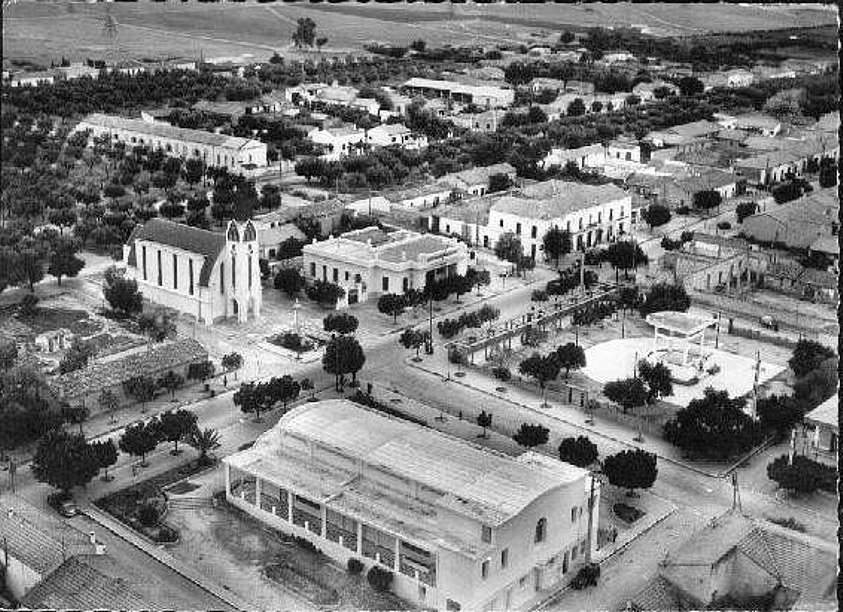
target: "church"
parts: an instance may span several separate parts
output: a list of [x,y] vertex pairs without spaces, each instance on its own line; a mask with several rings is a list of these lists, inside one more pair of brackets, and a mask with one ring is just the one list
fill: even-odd
[[250,220],[243,223],[230,221],[224,234],[193,227],[158,218],[154,218],[135,228],[124,248],[124,261],[128,277],[136,280],[140,291],[147,300],[195,317],[197,321],[209,325],[221,319],[235,319],[240,322],[259,317],[262,303],[262,291],[259,262],[259,247],[256,229]]

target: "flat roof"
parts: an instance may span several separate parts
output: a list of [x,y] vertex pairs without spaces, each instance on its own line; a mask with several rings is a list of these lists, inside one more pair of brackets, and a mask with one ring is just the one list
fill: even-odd
[[233,465],[240,465],[244,458],[259,455],[277,462],[278,454],[288,436],[315,443],[349,458],[358,460],[377,470],[417,483],[441,495],[435,504],[490,525],[500,525],[517,515],[530,503],[548,491],[584,479],[588,471],[528,451],[516,458],[505,455],[411,422],[389,417],[344,399],[337,399],[305,404],[287,413],[274,428],[261,436],[252,448],[227,459]]
[[689,336],[694,335],[712,325],[716,322],[714,318],[694,316],[685,312],[673,311],[663,311],[650,314],[645,318],[646,322],[654,327],[663,329]]

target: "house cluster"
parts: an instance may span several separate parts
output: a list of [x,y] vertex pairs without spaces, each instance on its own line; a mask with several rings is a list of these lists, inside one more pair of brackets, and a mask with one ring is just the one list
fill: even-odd
[[[165,60],[149,60],[145,61],[129,60],[108,64],[104,62],[69,62],[65,65],[54,67],[49,70],[35,71],[24,71],[8,75],[8,83],[10,87],[36,87],[44,85],[51,85],[59,81],[86,78],[94,80],[98,79],[101,73],[115,73],[133,76],[142,72],[155,72],[165,70],[197,70],[197,61],[185,58],[173,58]],[[7,80],[4,74],[4,81]]]
[[249,449],[225,458],[225,498],[269,527],[306,539],[344,566],[353,557],[367,568],[376,567],[393,573],[392,591],[420,607],[453,611],[516,609],[535,599],[544,590],[563,585],[576,575],[596,545],[599,485],[590,504],[591,479],[587,471],[531,451],[512,457],[342,399],[309,403],[289,411]]

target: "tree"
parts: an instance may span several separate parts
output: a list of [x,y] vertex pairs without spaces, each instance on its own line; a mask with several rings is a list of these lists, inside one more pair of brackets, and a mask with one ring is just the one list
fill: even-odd
[[236,371],[243,367],[243,357],[239,353],[233,352],[222,356],[221,365],[226,372],[235,372],[235,380],[237,380],[237,376]]
[[704,92],[704,85],[702,81],[696,78],[688,76],[679,80],[678,85],[681,96],[695,96]]
[[501,173],[496,174],[489,175],[489,193],[495,193],[504,191],[510,188],[512,184],[512,182],[507,174]]
[[174,399],[175,391],[184,384],[184,377],[180,374],[172,370],[170,370],[157,381],[158,386],[168,389],[171,394],[171,399]]
[[806,410],[814,408],[830,397],[836,394],[839,380],[838,369],[838,360],[835,356],[828,358],[821,362],[818,368],[810,371],[803,378],[798,378],[794,385],[794,394]]
[[554,259],[557,267],[559,264],[559,260],[561,256],[571,252],[572,246],[572,242],[570,232],[553,227],[544,234],[542,241],[542,249],[548,259]]
[[661,362],[657,362],[651,365],[648,361],[641,359],[638,364],[638,375],[647,386],[647,403],[652,403],[654,399],[669,396],[673,394],[672,379],[672,374],[669,368]]
[[781,455],[770,463],[767,467],[767,477],[776,482],[783,489],[789,490],[795,493],[810,494],[820,488],[836,491],[836,470],[830,466],[826,466],[802,456],[794,456],[791,463],[789,455]]
[[36,479],[61,490],[63,494],[69,495],[70,490],[76,486],[85,485],[96,475],[99,469],[99,464],[92,448],[81,434],[75,434],[60,430],[51,430],[39,442],[31,466]]
[[565,377],[568,378],[570,370],[575,370],[586,366],[586,359],[584,349],[579,345],[572,343],[568,343],[558,347],[556,351],[556,358],[557,362],[561,368],[565,368]]
[[64,374],[86,367],[95,350],[90,344],[76,338],[67,351],[59,364],[59,373]]
[[641,315],[645,316],[652,313],[663,311],[678,311],[683,312],[687,311],[690,306],[690,298],[682,285],[675,285],[667,283],[657,283],[650,288],[643,303],[640,308]]
[[30,292],[34,292],[34,285],[43,279],[45,271],[45,254],[41,249],[33,248],[25,248],[18,252],[16,264],[16,284],[20,286],[28,286]]
[[407,306],[407,298],[403,295],[388,293],[380,296],[377,303],[378,312],[389,316],[393,316],[393,320],[394,324],[397,323],[397,316],[402,313]]
[[409,48],[421,54],[426,48],[426,42],[421,39],[417,39],[410,43]]
[[120,274],[114,266],[106,270],[104,278],[105,282],[103,290],[104,296],[113,310],[125,316],[130,316],[141,312],[142,308],[142,297],[138,289],[137,282],[132,279],[126,279]]
[[135,376],[124,382],[124,389],[126,394],[141,403],[141,412],[145,412],[145,407],[147,402],[153,399],[156,388],[156,383],[150,376]]
[[59,238],[54,244],[49,258],[48,273],[56,278],[59,286],[61,285],[61,280],[63,276],[75,277],[84,266],[86,261],[76,256],[79,244],[77,240],[66,238]]
[[297,19],[297,27],[292,36],[292,40],[296,48],[309,47],[313,47],[316,36],[316,24],[311,18],[307,17]]
[[343,335],[348,334],[352,334],[357,330],[359,323],[358,319],[352,315],[347,313],[330,313],[323,320],[323,327],[325,332],[335,332]]
[[6,341],[0,341],[0,370],[7,371],[15,364],[18,356],[18,348],[16,343],[13,339]]
[[206,169],[205,164],[201,159],[193,157],[186,160],[183,170],[183,176],[186,182],[193,186],[205,177],[205,171]]
[[401,345],[408,349],[415,349],[416,353],[416,358],[418,361],[420,349],[429,339],[429,331],[423,331],[412,328],[409,328],[404,330],[399,337],[399,341]]
[[638,286],[634,285],[626,285],[621,287],[620,288],[618,294],[618,305],[622,307],[624,310],[628,308],[631,309],[639,307],[641,304],[641,297]]
[[291,299],[303,289],[305,285],[305,280],[300,273],[298,269],[292,268],[281,268],[277,273],[273,282],[275,288],[285,293]]
[[201,453],[198,459],[199,464],[204,464],[208,462],[208,453],[220,447],[220,435],[218,431],[212,428],[201,429],[197,426],[193,428],[185,439],[185,442]]
[[578,467],[584,468],[594,463],[598,456],[598,450],[596,445],[583,435],[576,438],[572,437],[564,438],[558,447],[559,457],[561,461],[569,463]]
[[605,459],[603,465],[603,471],[610,483],[615,486],[628,489],[630,494],[637,488],[650,488],[656,480],[658,473],[656,455],[639,449],[622,451]]
[[559,372],[560,366],[554,353],[542,356],[537,353],[533,353],[533,355],[523,360],[519,365],[519,372],[530,377],[534,378],[537,383],[540,387],[542,400],[545,405],[544,396],[546,384],[557,377]]
[[821,164],[819,171],[819,178],[818,178],[820,187],[825,188],[832,187],[838,184],[838,164],[833,162],[831,163],[827,163]]
[[515,264],[519,264],[523,253],[521,241],[513,232],[505,232],[499,237],[494,246],[495,255],[500,259]]
[[725,460],[749,449],[758,441],[761,432],[758,426],[743,410],[747,400],[742,397],[730,398],[727,391],[716,391],[711,388],[706,388],[704,397],[692,400],[686,408],[678,411],[675,418],[664,424],[664,435],[669,442],[692,454],[718,460]]
[[567,30],[563,30],[560,34],[559,39],[559,43],[564,45],[565,44],[569,44],[575,40],[575,35],[571,32]]
[[215,369],[213,362],[209,360],[205,360],[200,362],[190,363],[187,372],[187,380],[199,380],[203,382],[212,376],[213,376]]
[[186,438],[197,426],[197,415],[189,410],[181,409],[175,412],[169,411],[162,413],[157,421],[158,431],[160,439],[174,443],[174,448],[171,455],[179,455],[178,442]]
[[247,414],[255,413],[255,421],[260,421],[260,415],[263,404],[262,391],[257,383],[252,382],[247,383],[241,383],[240,389],[233,394],[233,404],[240,407],[241,411]]
[[669,222],[671,218],[670,209],[666,206],[653,203],[642,211],[641,215],[645,222],[652,228],[663,225]]
[[712,190],[703,190],[695,193],[693,197],[693,206],[698,209],[709,210],[720,206],[722,202],[722,196],[718,191]]
[[321,52],[322,47],[328,42],[328,38],[326,37],[317,37],[315,41],[318,50]]
[[547,443],[549,436],[549,429],[539,424],[534,424],[522,423],[518,431],[512,438],[520,445],[531,448]]
[[801,422],[803,418],[803,410],[798,400],[791,396],[783,396],[776,395],[757,399],[756,412],[761,426],[766,430],[774,432],[779,439],[784,439],[794,426]]
[[356,375],[365,363],[365,355],[358,341],[352,336],[334,336],[327,345],[322,360],[323,369],[328,373],[335,375],[336,390],[341,392],[345,374],[352,374],[352,383],[356,383]]
[[624,277],[628,279],[628,270],[648,263],[648,257],[643,251],[637,243],[630,241],[621,241],[610,244],[605,253],[606,260],[617,270],[622,269],[624,272]]
[[142,313],[138,320],[138,326],[140,331],[149,338],[150,343],[159,343],[176,336],[177,330],[171,312],[163,308],[158,308],[153,311]]
[[108,413],[113,416],[114,411],[119,407],[119,401],[116,395],[110,389],[104,389],[97,398],[98,407],[104,412]]
[[803,338],[798,341],[793,351],[792,357],[788,361],[789,366],[796,376],[801,378],[809,373],[810,371],[818,369],[821,363],[825,360],[836,355],[833,350],[817,342]]
[[157,447],[159,441],[156,421],[154,420],[147,423],[140,421],[126,427],[119,440],[119,445],[120,450],[134,456],[141,457],[141,466],[147,468],[146,455]]
[[111,438],[104,441],[100,441],[91,443],[94,454],[99,469],[103,469],[104,473],[101,480],[107,481],[112,479],[108,474],[108,468],[115,464],[118,458],[118,449]]
[[571,102],[570,102],[567,108],[566,113],[567,117],[576,117],[584,115],[586,112],[586,108],[584,103],[581,98],[576,98]]
[[277,252],[277,257],[279,260],[283,260],[301,256],[303,247],[307,243],[294,237],[290,237],[280,243]]
[[742,202],[736,205],[736,217],[739,224],[747,217],[752,215],[756,213],[758,209],[758,205],[754,202]]
[[643,382],[640,378],[628,378],[607,382],[603,388],[603,394],[610,400],[620,405],[626,414],[628,410],[647,404],[648,393]]
[[477,423],[483,430],[481,435],[482,439],[487,437],[487,428],[491,427],[492,421],[492,417],[491,413],[488,413],[483,410],[481,410],[476,419]]
[[314,283],[306,288],[306,294],[308,298],[319,303],[321,305],[329,307],[335,307],[338,300],[345,295],[345,289],[336,284],[320,280],[316,280]]
[[310,378],[305,377],[299,381],[300,389],[303,391],[311,391],[311,399],[315,397],[315,386],[313,382]]
[[90,411],[86,406],[80,404],[74,405],[66,404],[62,406],[62,414],[65,422],[78,425],[80,434],[83,434],[82,426],[85,420],[89,417]]

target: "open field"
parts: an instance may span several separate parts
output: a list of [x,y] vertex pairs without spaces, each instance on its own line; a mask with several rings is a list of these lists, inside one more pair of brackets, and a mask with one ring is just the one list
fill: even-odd
[[526,41],[534,31],[552,34],[565,27],[647,25],[653,34],[670,35],[812,26],[835,23],[834,12],[796,6],[678,5],[582,4],[455,5],[453,15],[446,5],[298,4],[274,3],[270,4],[128,3],[94,4],[22,1],[3,9],[3,63],[17,60],[45,64],[64,55],[73,61],[105,54],[113,45],[104,33],[102,19],[108,9],[117,22],[119,48],[126,56],[139,57],[252,55],[257,59],[266,58],[275,51],[290,52],[290,40],[297,19],[306,15],[317,21],[318,33],[329,38],[325,51],[352,51],[373,40],[405,45],[420,37],[432,45],[453,44],[458,45]]

